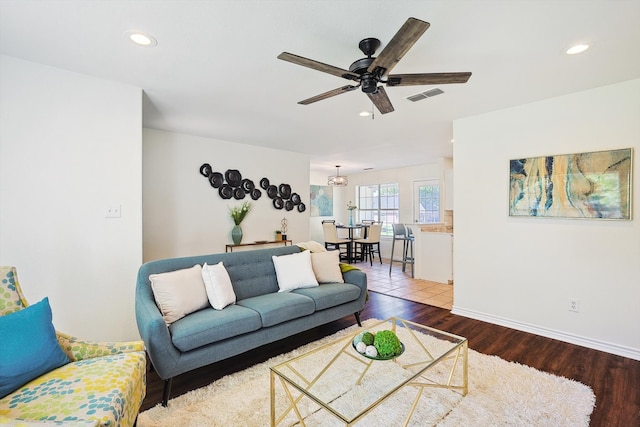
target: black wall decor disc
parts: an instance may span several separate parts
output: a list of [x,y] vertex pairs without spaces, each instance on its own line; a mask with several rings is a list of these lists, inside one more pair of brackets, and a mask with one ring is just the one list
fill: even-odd
[[230,185],[226,184],[223,184],[219,189],[219,194],[222,199],[230,199],[233,195],[233,189]]
[[298,212],[302,213],[303,212],[307,209],[306,208],[305,204],[301,202],[301,203],[297,205],[297,208]]
[[284,204],[283,200],[279,197],[275,197],[273,200],[273,206],[277,209],[281,210],[283,208]]
[[255,187],[255,186],[252,180],[248,179],[243,179],[241,183],[241,186],[243,190],[247,193],[250,193]]
[[292,193],[290,198],[294,205],[299,205],[301,202],[301,198],[299,194],[297,193]]
[[269,198],[273,199],[277,197],[278,195],[278,190],[276,186],[274,185],[269,185],[267,189],[267,194]]
[[264,177],[260,180],[260,187],[265,190],[269,187],[270,183],[268,178]]
[[240,187],[234,189],[234,197],[237,201],[238,200],[244,199],[246,194],[244,190]]
[[259,189],[253,189],[250,193],[250,195],[253,200],[257,200],[261,197],[262,193]]
[[291,186],[288,184],[281,184],[279,187],[279,195],[284,199],[289,199],[291,195]]
[[210,184],[215,188],[220,188],[224,182],[224,178],[222,174],[219,172],[212,172],[209,177]]
[[200,174],[206,177],[209,177],[212,172],[212,168],[210,164],[206,163],[204,163],[200,168]]
[[232,187],[236,187],[240,186],[242,180],[242,176],[240,172],[234,169],[230,169],[225,172],[225,178],[228,184],[232,186]]
[[291,200],[287,200],[284,205],[286,211],[291,211],[294,207],[294,205],[292,201]]

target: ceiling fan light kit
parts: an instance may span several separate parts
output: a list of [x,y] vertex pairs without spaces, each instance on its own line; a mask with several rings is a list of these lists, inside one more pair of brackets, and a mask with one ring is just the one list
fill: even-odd
[[354,90],[358,88],[369,97],[377,109],[384,115],[395,110],[383,86],[378,86],[379,82],[389,87],[398,86],[466,83],[471,76],[470,72],[404,74],[390,75],[391,70],[417,41],[429,27],[430,23],[413,18],[409,18],[398,31],[377,57],[372,56],[381,44],[380,40],[372,37],[363,39],[359,44],[359,48],[367,56],[353,62],[347,70],[286,52],[282,52],[278,57],[279,59],[356,82],[358,85],[347,85],[298,102],[299,104],[306,105]]
[[344,186],[348,185],[348,179],[345,175],[340,175],[339,170],[340,166],[336,165],[337,172],[336,175],[330,176],[328,178],[328,185],[331,186]]

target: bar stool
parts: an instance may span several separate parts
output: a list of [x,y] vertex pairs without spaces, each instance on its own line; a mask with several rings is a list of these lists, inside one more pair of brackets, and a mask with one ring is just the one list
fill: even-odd
[[[415,237],[411,227],[407,225],[406,227],[408,240],[407,245],[405,248],[405,252],[404,257],[406,261],[411,263],[412,279],[414,276],[414,263],[415,265],[414,250]],[[410,257],[408,252],[410,249]],[[404,267],[403,270],[404,272]]]
[[[410,228],[409,227],[410,236],[407,232],[407,228],[402,224],[392,224],[393,230],[393,235],[391,256],[389,274],[391,274],[392,266],[394,262],[402,262],[402,271],[405,272],[407,263],[411,265],[411,277],[414,278],[414,237]],[[402,259],[394,259],[395,241],[402,241],[403,245],[402,255]]]

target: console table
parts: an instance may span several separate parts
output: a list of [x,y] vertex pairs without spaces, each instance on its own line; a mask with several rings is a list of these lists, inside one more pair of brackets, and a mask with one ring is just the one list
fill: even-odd
[[226,244],[225,252],[233,252],[234,247],[235,248],[249,246],[263,245],[278,244],[282,244],[285,246],[292,245],[292,240],[276,240],[274,241],[257,241],[250,243],[230,244]]

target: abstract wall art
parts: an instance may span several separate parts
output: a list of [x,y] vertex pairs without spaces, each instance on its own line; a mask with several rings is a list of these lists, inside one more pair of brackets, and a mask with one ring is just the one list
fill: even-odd
[[333,216],[333,187],[329,186],[322,186],[310,185],[310,216]]
[[509,216],[516,216],[602,219],[631,220],[632,148],[614,150],[547,156],[510,160]]

